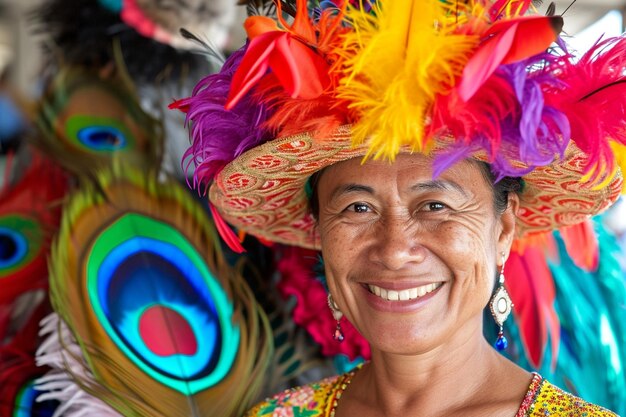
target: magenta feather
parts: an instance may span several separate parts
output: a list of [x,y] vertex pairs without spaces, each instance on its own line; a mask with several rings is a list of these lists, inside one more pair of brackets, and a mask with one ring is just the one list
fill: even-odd
[[569,60],[565,61],[556,75],[563,81],[565,88],[554,89],[546,94],[546,99],[549,104],[562,110],[567,116],[571,125],[571,137],[577,146],[590,157],[585,171],[592,174],[591,178],[593,182],[604,180],[603,175],[610,175],[616,166],[610,144],[610,140],[626,145],[626,126],[623,122],[626,118],[626,38],[619,37],[600,40],[576,62]]
[[177,101],[175,107],[187,112],[186,124],[190,124],[191,147],[185,152],[183,160],[184,169],[188,171],[194,165],[194,188],[200,188],[203,194],[212,180],[224,166],[246,151],[270,139],[271,135],[261,127],[268,116],[266,108],[255,102],[251,94],[246,95],[232,110],[225,110],[224,106],[228,96],[232,78],[245,52],[245,47],[232,54],[223,66],[220,72],[203,78],[194,89],[191,97]]

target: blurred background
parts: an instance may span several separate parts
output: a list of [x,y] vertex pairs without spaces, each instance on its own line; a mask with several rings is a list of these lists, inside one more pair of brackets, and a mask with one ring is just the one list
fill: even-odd
[[[0,5],[0,61],[5,61],[13,55],[13,63],[8,75],[10,82],[26,95],[38,94],[36,82],[40,69],[41,59],[39,40],[29,28],[28,12],[41,3],[41,0],[1,0]],[[626,0],[577,0],[565,14],[565,32],[577,36],[581,49],[586,49],[584,46],[594,42],[600,34],[615,35],[623,32],[624,15],[626,14]],[[246,16],[244,7],[237,7],[237,19],[234,21],[228,34],[228,47],[232,49],[240,47],[244,40],[244,35],[241,23]],[[555,2],[557,13],[563,13],[571,4],[571,0],[559,0]],[[539,8],[545,10],[550,2],[545,0]],[[208,4],[216,0],[207,0]]]

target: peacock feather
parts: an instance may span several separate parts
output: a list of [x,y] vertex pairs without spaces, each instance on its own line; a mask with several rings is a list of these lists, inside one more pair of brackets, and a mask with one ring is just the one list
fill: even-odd
[[35,143],[66,169],[76,174],[92,173],[94,169],[108,165],[112,155],[120,153],[138,163],[153,166],[160,164],[163,141],[161,124],[145,112],[140,106],[138,99],[126,78],[120,75],[103,75],[83,68],[67,67],[62,69],[50,82],[46,91],[40,102],[37,114],[37,123],[42,133],[40,137],[36,138]]
[[[21,294],[30,290],[47,288],[47,269],[46,258],[52,236],[58,226],[60,215],[60,207],[66,188],[66,177],[60,168],[39,154],[33,153],[27,155],[23,151],[20,155],[22,163],[27,165],[20,178],[14,181],[9,181],[0,192],[0,306],[12,301]],[[4,322],[0,317],[0,334]]]
[[8,417],[51,417],[58,406],[58,401],[39,399],[42,394],[35,386],[35,380],[46,372],[49,368],[37,366],[34,358],[36,347],[39,341],[38,334],[39,322],[50,310],[49,302],[39,299],[34,309],[27,314],[23,314],[26,318],[25,322],[11,338],[4,344],[0,344],[0,415]]
[[[258,397],[272,350],[270,331],[266,317],[240,273],[241,265],[233,267],[227,264],[217,242],[216,233],[203,208],[192,199],[181,185],[171,180],[159,182],[151,174],[138,172],[115,163],[111,170],[99,172],[97,183],[89,182],[73,196],[65,209],[60,232],[53,247],[50,265],[50,294],[54,309],[79,345],[85,369],[80,372],[67,369],[83,390],[103,401],[124,416],[240,416]],[[90,373],[94,378],[79,378]]]

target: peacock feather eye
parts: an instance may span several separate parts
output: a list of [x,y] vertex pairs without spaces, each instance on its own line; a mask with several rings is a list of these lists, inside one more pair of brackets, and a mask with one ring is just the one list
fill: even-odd
[[66,123],[66,137],[71,138],[73,143],[81,145],[82,149],[88,152],[114,152],[136,147],[135,140],[132,134],[126,126],[115,119],[110,118],[77,114],[69,117]]
[[154,415],[175,416],[198,415],[240,415],[250,406],[262,384],[271,346],[271,332],[266,318],[245,281],[224,259],[215,230],[205,211],[178,182],[172,180],[160,181],[150,172],[140,173],[122,164],[100,172],[95,182],[86,183],[71,199],[65,209],[61,229],[53,246],[50,264],[50,297],[56,313],[69,329],[80,347],[86,374],[93,375],[96,380],[78,383],[123,415]]
[[46,400],[42,401],[37,398],[42,394],[36,387],[36,383],[34,379],[30,379],[22,386],[16,396],[15,401],[14,410],[11,417],[52,417],[60,404],[58,401],[52,400]]
[[157,166],[160,162],[163,138],[161,124],[143,110],[132,88],[121,80],[113,77],[103,78],[97,74],[72,68],[64,68],[49,84],[38,110],[37,121],[42,135],[36,139],[35,143],[52,156],[65,168],[77,174],[89,172],[110,164],[112,157],[121,153],[127,158],[132,158],[149,166]]
[[67,178],[60,168],[39,154],[29,155],[28,163],[18,179],[8,182],[0,195],[0,304],[12,302],[15,298],[30,290],[48,288],[47,257],[51,239],[58,225],[60,218],[60,205],[66,190]]
[[239,346],[239,329],[231,325],[232,321],[233,307],[225,292],[188,239],[170,225],[136,213],[127,213],[101,231],[87,256],[86,271],[86,284],[91,306],[107,334],[134,364],[155,379],[185,394],[189,395],[212,386],[221,381],[231,368]]
[[17,214],[0,216],[0,283],[2,282],[2,278],[16,273],[31,263],[40,253],[43,238],[40,225],[36,220]]

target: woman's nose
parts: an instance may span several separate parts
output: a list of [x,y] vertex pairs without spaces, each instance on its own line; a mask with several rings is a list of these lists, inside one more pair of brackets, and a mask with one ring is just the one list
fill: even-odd
[[375,242],[371,247],[370,258],[373,261],[382,265],[387,269],[397,271],[412,263],[419,263],[423,262],[426,256],[426,250],[421,243],[419,228],[411,222],[403,218],[394,218],[381,223],[377,229],[374,236]]

